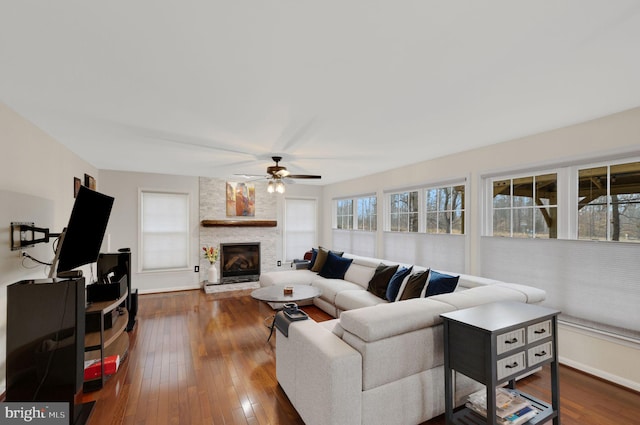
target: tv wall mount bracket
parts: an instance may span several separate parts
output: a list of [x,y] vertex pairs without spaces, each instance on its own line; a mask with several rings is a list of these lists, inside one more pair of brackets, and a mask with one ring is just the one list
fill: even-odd
[[[59,233],[50,233],[49,229],[47,228],[36,227],[33,222],[11,222],[11,250],[13,251],[22,249],[26,247],[32,247],[39,243],[48,243],[51,237],[58,237],[62,235]],[[42,237],[36,239],[36,234],[42,234]]]

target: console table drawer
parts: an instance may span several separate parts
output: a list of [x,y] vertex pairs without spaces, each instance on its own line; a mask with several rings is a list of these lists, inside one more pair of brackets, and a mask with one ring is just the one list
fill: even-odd
[[551,359],[553,355],[552,343],[550,342],[545,343],[529,349],[528,352],[528,365],[533,366],[545,361]]
[[552,335],[552,330],[551,321],[547,320],[547,321],[540,322],[527,327],[527,335],[529,343],[548,337]]
[[506,358],[497,361],[497,379],[500,380],[504,378],[519,372],[526,368],[525,353],[526,352],[522,351]]
[[502,354],[517,348],[524,346],[525,342],[525,332],[524,327],[513,331],[497,335],[497,348],[496,350],[498,355]]

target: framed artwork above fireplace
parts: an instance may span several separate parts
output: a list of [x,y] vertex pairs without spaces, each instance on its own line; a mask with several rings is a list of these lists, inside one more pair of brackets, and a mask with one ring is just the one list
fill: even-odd
[[251,217],[255,216],[255,187],[253,183],[237,182],[226,182],[226,215],[230,217],[240,216]]

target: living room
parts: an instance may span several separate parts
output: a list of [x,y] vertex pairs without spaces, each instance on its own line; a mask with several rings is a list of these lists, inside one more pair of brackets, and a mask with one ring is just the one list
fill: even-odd
[[[390,169],[381,169],[342,181],[318,185],[297,184],[288,186],[284,195],[267,194],[266,182],[256,182],[256,219],[274,220],[279,224],[269,231],[274,238],[265,246],[264,271],[279,269],[276,261],[282,261],[282,268],[289,268],[284,242],[285,199],[314,199],[317,203],[317,244],[352,252],[359,232],[335,228],[336,201],[373,195],[378,199],[378,226],[369,236],[372,242],[360,254],[486,276],[541,287],[563,304],[575,308],[570,299],[559,298],[557,287],[564,280],[580,280],[592,275],[602,285],[605,278],[617,282],[616,288],[634,286],[638,272],[636,244],[581,241],[571,239],[570,223],[565,223],[557,240],[514,240],[492,237],[487,230],[490,189],[486,188],[493,180],[554,171],[565,176],[577,169],[637,162],[640,157],[640,107],[630,99],[627,107],[572,123],[549,127],[456,152]],[[226,218],[223,199],[220,195],[231,176],[218,177],[139,171],[129,164],[147,161],[144,155],[125,158],[121,170],[97,167],[61,143],[64,136],[51,134],[20,114],[7,103],[0,103],[0,130],[4,152],[0,174],[3,216],[7,227],[11,221],[31,221],[57,232],[66,225],[73,202],[72,181],[87,174],[96,178],[98,190],[114,197],[116,201],[107,232],[110,249],[131,247],[133,264],[139,263],[139,223],[138,208],[142,189],[186,193],[189,197],[189,270],[150,273],[132,269],[134,286],[143,294],[201,289],[207,261],[201,257],[201,246],[225,242],[223,230],[204,230],[201,220]],[[598,329],[594,331],[584,324],[564,323],[559,327],[559,352],[562,363],[636,391],[640,390],[640,372],[636,366],[640,348],[637,338],[638,311],[627,314],[627,305],[637,299],[638,292],[605,288],[587,300],[577,297],[589,308],[611,310],[608,304],[591,306],[605,301],[620,305],[620,314],[636,326],[626,327],[631,335]],[[389,229],[383,204],[391,193],[437,186],[464,184],[466,193],[464,235],[419,235],[411,244]],[[0,304],[5,312],[7,285],[23,279],[44,277],[44,267],[26,268],[14,252],[6,249],[0,255]],[[0,365],[5,361],[6,317],[0,317]],[[51,258],[51,247],[41,245],[28,250],[35,258]],[[583,261],[573,262],[559,256],[564,252],[572,252],[583,247]],[[253,229],[247,233],[259,240],[265,230]],[[263,159],[256,165],[264,169],[272,161]],[[4,388],[4,370],[2,366],[0,391]],[[491,126],[509,118],[496,117]],[[394,155],[411,155],[407,152],[393,152]],[[571,179],[565,177],[564,183],[570,187]],[[577,308],[574,315],[582,313],[583,308]],[[519,268],[508,264],[527,264]]]

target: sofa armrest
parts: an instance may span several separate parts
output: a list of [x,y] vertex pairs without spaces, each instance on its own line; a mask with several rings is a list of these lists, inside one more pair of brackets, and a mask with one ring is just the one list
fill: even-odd
[[281,386],[304,421],[308,425],[355,425],[361,423],[362,397],[362,360],[360,354],[331,331],[312,320],[305,320],[290,324],[288,338],[279,332],[276,337],[276,375]]
[[293,268],[297,270],[302,269],[309,269],[310,262],[311,261],[307,260],[294,259],[291,264],[291,268]]

